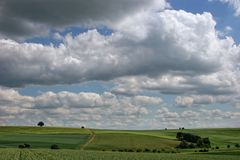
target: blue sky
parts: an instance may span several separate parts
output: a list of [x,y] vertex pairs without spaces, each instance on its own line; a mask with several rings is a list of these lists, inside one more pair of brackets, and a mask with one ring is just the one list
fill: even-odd
[[[16,1],[2,3],[2,7],[0,19],[0,57],[2,78],[0,78],[0,122],[4,125],[33,125],[37,122],[44,119],[47,125],[54,126],[69,126],[78,127],[84,125],[97,128],[140,129],[177,128],[183,126],[190,128],[213,127],[239,127],[240,117],[240,92],[239,79],[240,41],[240,18],[238,11],[240,4],[232,5],[231,0],[224,2],[217,0],[213,1],[203,0],[190,1],[186,0],[151,0],[147,1],[141,0],[118,1],[114,0],[107,5],[101,4],[100,6],[93,1],[88,2],[73,0],[68,2],[55,0],[49,1],[45,0],[38,4],[32,3],[28,0],[24,0],[21,4]],[[57,10],[51,6],[60,4]]]

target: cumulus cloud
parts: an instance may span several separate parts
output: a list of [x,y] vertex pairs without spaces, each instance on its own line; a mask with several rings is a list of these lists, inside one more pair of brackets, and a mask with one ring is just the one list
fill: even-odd
[[229,96],[220,96],[204,95],[194,95],[190,96],[177,96],[175,100],[175,102],[176,106],[183,107],[187,107],[198,106],[198,107],[202,105],[216,104],[218,103],[220,104],[229,103],[234,99]]
[[[160,124],[167,126],[171,126],[172,128],[185,127],[191,127],[195,128],[199,127],[203,128],[204,127],[212,127],[210,128],[217,127],[233,127],[233,126],[237,127],[238,125],[235,126],[239,121],[240,116],[240,112],[229,112],[223,111],[219,109],[202,109],[195,111],[190,110],[186,110],[181,112],[177,112],[171,111],[167,108],[163,107],[158,110],[156,115],[155,116]],[[234,121],[234,125],[233,124]]]
[[74,93],[64,91],[59,93],[47,92],[41,94],[35,97],[29,96],[25,96],[21,95],[18,91],[11,89],[7,89],[1,88],[0,91],[1,98],[0,101],[0,120],[2,124],[20,124],[31,125],[34,123],[30,119],[38,121],[41,120],[45,120],[50,125],[62,125],[81,126],[81,124],[86,123],[90,124],[99,121],[103,124],[111,126],[111,122],[122,123],[128,125],[137,121],[141,118],[149,114],[148,106],[154,106],[158,107],[161,103],[161,98],[155,97],[141,96],[137,96],[133,98],[128,97],[124,96],[117,96],[109,92],[104,92],[103,94],[99,94],[90,92],[86,92]]
[[78,25],[85,26],[83,25],[92,26],[107,24],[107,23],[112,24],[122,20],[128,15],[132,15],[138,12],[144,11],[144,12],[161,10],[169,5],[163,0],[120,0],[122,1],[114,0],[105,0],[101,1],[95,0],[90,0],[86,1],[82,0],[67,0],[69,1],[61,0],[45,0],[37,1],[27,0],[23,0],[20,2],[17,0],[2,0],[0,3],[0,31],[2,35],[10,36],[14,37],[18,36],[35,35],[40,33],[51,28],[60,28],[68,26]]
[[[170,111],[174,108],[168,107],[160,97],[142,96],[136,96],[130,97],[121,95],[117,95],[107,92],[100,94],[89,92],[72,93],[70,92],[60,92],[56,93],[50,92],[46,92],[34,97],[21,95],[18,91],[11,89],[7,89],[1,88],[0,91],[1,96],[0,103],[0,121],[2,125],[35,125],[38,121],[43,120],[47,125],[58,126],[71,126],[75,127],[85,125],[91,127],[123,129],[144,128],[162,128],[166,127],[177,128],[182,126],[193,127],[206,127],[204,122],[210,121],[217,125],[213,127],[227,127],[225,126],[238,127],[231,123],[236,122],[240,119],[240,112],[235,112],[225,111],[218,109],[200,109],[196,111],[190,110],[178,111],[180,112]],[[224,121],[224,123],[216,123],[220,121]]]
[[[157,12],[140,13],[126,19],[116,26],[117,32],[107,37],[100,34],[95,30],[92,30],[74,37],[67,35],[64,39],[64,43],[57,47],[30,43],[21,43],[11,40],[0,40],[1,49],[0,50],[0,72],[3,78],[0,79],[0,85],[6,86],[17,87],[32,84],[70,84],[94,80],[107,80],[119,77],[133,75],[146,75],[150,77],[154,77],[158,75],[170,74],[181,75],[188,75],[192,76],[212,73],[222,69],[222,65],[225,65],[225,54],[229,52],[229,48],[235,43],[229,39],[219,39],[215,30],[215,22],[209,13],[198,14],[196,15],[182,11],[167,10],[162,12]],[[138,26],[139,30],[131,27],[126,26]]]

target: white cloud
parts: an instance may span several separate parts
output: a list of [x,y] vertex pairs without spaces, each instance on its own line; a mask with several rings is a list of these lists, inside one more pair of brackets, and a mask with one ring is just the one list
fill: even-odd
[[233,6],[233,8],[235,11],[236,16],[239,16],[240,14],[240,1],[238,0],[219,0],[224,3],[228,3],[232,8]]
[[183,126],[187,128],[204,127],[212,127],[207,122],[211,121],[214,125],[213,127],[238,127],[234,124],[240,119],[240,113],[236,111],[226,111],[218,109],[211,109],[211,110],[199,108],[199,110],[193,111],[194,110],[172,111],[174,108],[167,106],[160,97],[140,96],[126,97],[128,96],[117,95],[107,92],[100,94],[88,92],[75,93],[67,92],[58,92],[60,93],[47,92],[35,97],[21,95],[18,91],[11,89],[5,89],[1,88],[0,93],[1,93],[0,108],[0,121],[2,125],[36,125],[37,122],[43,120],[47,125],[54,126],[59,126],[78,127],[85,125],[89,127],[108,128],[123,129],[138,128],[146,129],[155,128],[177,128]]
[[[146,75],[150,77],[167,74],[182,75],[188,75],[192,76],[197,75],[208,74],[220,70],[225,64],[226,55],[232,47],[234,42],[230,39],[219,39],[216,33],[215,26],[215,22],[209,13],[198,14],[196,15],[183,11],[165,10],[166,11],[156,13],[142,12],[135,16],[124,20],[116,28],[116,32],[110,36],[106,37],[100,34],[96,30],[92,30],[74,37],[67,35],[64,40],[64,43],[57,47],[43,45],[30,43],[20,43],[10,40],[0,40],[1,49],[0,50],[0,64],[2,77],[0,81],[0,85],[11,86],[22,86],[30,84],[63,84],[76,83],[93,80],[107,80],[130,75]],[[134,28],[134,26],[140,26],[140,30]],[[133,26],[132,29],[126,26]]]
[[11,89],[5,89],[1,88],[0,91],[1,98],[0,101],[0,120],[2,124],[17,125],[35,125],[34,123],[41,120],[45,121],[49,125],[55,125],[59,126],[63,125],[80,126],[84,124],[95,126],[95,122],[101,122],[105,127],[110,126],[112,122],[120,123],[128,125],[137,121],[141,118],[148,115],[149,113],[148,107],[152,105],[160,105],[161,101],[161,98],[153,97],[141,96],[137,96],[132,99],[132,98],[124,96],[117,96],[111,93],[107,92],[100,94],[88,92],[73,93],[69,92],[58,92],[60,93],[47,92],[35,97],[27,96],[20,95],[18,91]]

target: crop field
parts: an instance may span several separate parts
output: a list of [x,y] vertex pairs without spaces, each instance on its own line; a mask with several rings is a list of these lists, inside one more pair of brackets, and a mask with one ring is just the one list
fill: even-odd
[[220,155],[198,154],[170,154],[162,153],[158,154],[150,153],[124,153],[112,152],[90,151],[67,150],[46,150],[40,149],[36,150],[32,150],[6,149],[1,149],[0,152],[0,160],[187,160],[239,160],[239,155]]
[[51,144],[56,144],[60,146],[61,148],[66,149],[78,149],[82,147],[82,145],[86,143],[90,137],[91,133],[87,130],[79,129],[64,128],[66,129],[60,128],[50,128],[46,127],[42,128],[34,127],[0,127],[0,148],[16,148],[20,145],[23,144],[30,144],[32,149],[33,148],[50,148]]
[[133,149],[131,150],[141,149],[143,150],[147,148],[152,150],[155,149],[159,150],[160,149],[166,149],[170,150],[171,148],[175,148],[179,143],[178,141],[174,140],[167,139],[153,136],[124,133],[103,133],[101,134],[96,134],[95,140],[90,144],[88,146],[86,149],[93,150],[103,150],[101,149],[110,150],[116,150],[123,149],[121,150],[128,149]]
[[[69,128],[41,127],[0,127],[0,160],[109,160],[187,160],[239,160],[240,154],[240,148],[236,148],[235,144],[240,144],[240,129],[189,129],[181,130],[181,132],[193,133],[202,137],[210,137],[212,147],[207,153],[194,152],[199,149],[176,149],[176,147],[180,142],[176,140],[176,134],[180,130],[144,130],[140,131],[122,130],[103,130],[91,129]],[[19,149],[18,146],[22,144],[30,144],[30,148]],[[52,144],[58,145],[60,149],[55,150],[49,149]],[[217,145],[219,150],[214,149]],[[230,148],[226,146],[230,144]]]
[[[217,146],[226,148],[227,145],[233,145],[237,143],[240,144],[240,129],[238,128],[225,128],[221,129],[188,129],[182,130],[179,132],[184,132],[191,133],[198,135],[202,137],[209,137],[213,146]],[[176,140],[176,134],[180,130],[138,130],[134,131],[130,130],[129,131],[109,130],[94,130],[94,131],[97,135],[100,134],[128,134],[139,135],[156,137],[168,140],[170,140],[169,142]]]

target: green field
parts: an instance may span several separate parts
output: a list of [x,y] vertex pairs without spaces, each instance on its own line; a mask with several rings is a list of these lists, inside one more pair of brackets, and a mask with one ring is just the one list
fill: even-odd
[[[205,153],[195,152],[196,149],[177,149],[175,148],[180,142],[176,140],[176,134],[180,130],[140,130],[136,131],[128,130],[104,130],[90,129],[68,128],[40,127],[0,127],[0,160],[26,160],[30,159],[35,160],[83,160],[106,160],[111,159],[118,160],[122,159],[137,160],[184,160],[182,159],[195,160],[240,160],[240,149],[235,147],[235,144],[240,144],[240,129],[186,129],[181,132],[192,133],[204,137],[209,137],[212,145],[212,148],[217,146],[221,149],[209,149],[209,152]],[[18,149],[18,146],[25,143],[30,144],[32,148],[28,149]],[[60,148],[59,150],[51,150],[50,147],[53,144],[57,144]],[[230,144],[230,148],[226,147]]]
[[91,135],[91,132],[87,130],[82,129],[66,128],[51,128],[45,127],[41,128],[35,127],[0,127],[0,147],[3,148],[17,148],[19,144],[20,145],[25,143],[30,144],[32,148],[49,148],[52,144],[56,144],[60,146],[61,148],[66,149],[79,149],[87,142]]

